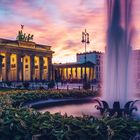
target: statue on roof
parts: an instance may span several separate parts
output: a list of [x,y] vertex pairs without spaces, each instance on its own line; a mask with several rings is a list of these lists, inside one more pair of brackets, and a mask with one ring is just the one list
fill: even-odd
[[23,30],[24,26],[25,25],[21,25],[21,30]]
[[23,31],[24,25],[21,25],[21,29],[18,33],[18,36],[16,38],[17,40],[22,41],[29,41],[33,40],[34,35],[28,34],[27,36],[25,32],[24,34]]

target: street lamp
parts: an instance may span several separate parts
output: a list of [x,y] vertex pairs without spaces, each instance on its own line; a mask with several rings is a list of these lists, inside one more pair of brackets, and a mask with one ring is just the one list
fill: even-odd
[[85,67],[84,80],[85,84],[87,82],[87,78],[86,69],[86,58],[87,60],[86,55],[86,45],[90,43],[89,38],[89,33],[86,32],[86,28],[84,32],[82,32],[82,41],[81,42],[85,44],[85,58],[84,56],[85,60]]

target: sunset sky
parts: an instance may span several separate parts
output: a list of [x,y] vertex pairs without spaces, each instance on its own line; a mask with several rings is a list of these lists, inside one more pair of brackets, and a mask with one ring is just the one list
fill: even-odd
[[[15,39],[21,24],[25,25],[24,26],[24,32],[34,34],[34,40],[36,43],[50,45],[52,46],[52,50],[56,52],[53,57],[53,62],[71,62],[76,61],[76,53],[84,52],[84,46],[81,42],[81,35],[82,31],[86,28],[90,36],[90,43],[87,47],[87,51],[94,51],[92,50],[104,51],[105,44],[106,24],[106,13],[105,4],[106,0],[0,0],[0,38]],[[140,0],[134,0],[134,7],[135,7],[133,12],[134,16],[134,26],[136,30],[135,45],[136,48],[140,47]]]

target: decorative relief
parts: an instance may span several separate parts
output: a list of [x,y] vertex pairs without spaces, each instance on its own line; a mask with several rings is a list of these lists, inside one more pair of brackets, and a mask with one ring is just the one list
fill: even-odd
[[19,41],[19,46],[25,48],[35,48],[35,43],[33,42],[31,42]]

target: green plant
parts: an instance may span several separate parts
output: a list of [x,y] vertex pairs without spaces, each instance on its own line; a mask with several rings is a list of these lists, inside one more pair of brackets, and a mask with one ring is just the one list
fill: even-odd
[[28,89],[30,84],[29,82],[23,82],[23,85],[25,89]]
[[48,83],[48,89],[50,89],[54,88],[55,84],[54,80],[53,80],[49,82]]
[[[83,91],[59,91],[51,90],[47,91],[43,90],[39,91],[39,90],[34,91],[20,90],[16,91],[8,91],[0,94],[0,140],[30,140],[33,138],[38,138],[42,140],[44,139],[51,140],[94,140],[128,140],[133,137],[140,132],[140,122],[129,117],[125,116],[121,118],[117,118],[114,116],[109,118],[106,113],[102,118],[98,119],[92,116],[87,116],[85,115],[81,117],[76,117],[66,115],[68,114],[62,115],[60,113],[50,114],[48,111],[43,114],[31,108],[23,108],[19,106],[21,102],[25,102],[31,100],[45,98],[45,97],[49,98],[53,98],[74,97],[82,97],[94,95],[94,94],[83,90]],[[16,103],[17,107],[13,107]]]

